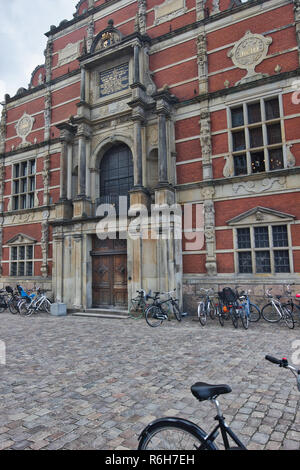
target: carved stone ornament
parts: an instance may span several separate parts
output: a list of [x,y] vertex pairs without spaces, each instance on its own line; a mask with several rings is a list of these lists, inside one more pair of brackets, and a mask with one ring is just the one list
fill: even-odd
[[26,139],[32,130],[35,120],[34,118],[26,113],[24,113],[15,126],[17,134],[22,140],[21,146],[22,145],[26,145],[31,143],[26,141]]
[[232,50],[228,52],[228,57],[230,57],[235,65],[239,68],[247,70],[247,75],[243,79],[236,83],[236,85],[251,81],[268,75],[255,72],[255,68],[267,57],[269,47],[272,42],[272,38],[263,36],[263,35],[250,33],[252,31],[247,31],[243,38],[236,43]]

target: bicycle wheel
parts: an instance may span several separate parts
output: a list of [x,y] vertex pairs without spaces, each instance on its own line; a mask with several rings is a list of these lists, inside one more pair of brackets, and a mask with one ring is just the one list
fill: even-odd
[[223,327],[225,323],[224,315],[223,314],[222,309],[222,305],[218,304],[216,308],[216,311],[220,325]]
[[172,303],[172,308],[174,315],[178,322],[179,320],[179,323],[182,319],[181,312],[177,303],[175,302]]
[[241,309],[239,311],[239,315],[241,319],[242,324],[244,328],[244,329],[248,329],[249,325],[249,318],[248,313],[244,305],[243,305]]
[[130,317],[134,319],[138,319],[142,317],[144,313],[144,311],[146,304],[144,300],[140,299],[132,299],[132,300],[130,304],[128,312]]
[[230,314],[233,326],[237,329],[238,327],[238,323],[239,313],[236,313],[236,307],[232,307],[230,310]]
[[294,329],[295,323],[292,312],[285,306],[283,304],[282,309],[282,311],[283,319],[288,327],[288,328],[293,329]]
[[46,297],[41,306],[43,311],[47,313],[50,313],[51,309],[51,303]]
[[252,322],[257,322],[260,320],[261,316],[261,312],[259,308],[254,304],[251,304],[250,302],[249,307],[250,312],[249,321]]
[[18,304],[19,300],[17,299],[11,299],[8,304],[8,306],[10,313],[14,314],[14,315],[19,313]]
[[214,303],[211,299],[208,299],[207,308],[207,312],[211,319],[214,320],[216,318],[217,312],[217,308]]
[[277,310],[273,304],[273,303],[270,302],[263,307],[261,311],[261,314],[264,320],[271,323],[275,323],[280,321],[281,317],[281,315],[279,309]]
[[[156,423],[148,426],[144,431],[141,436],[138,448],[138,450],[197,450],[205,441],[206,433],[191,422],[178,418],[165,418]],[[209,450],[217,450],[217,447],[212,443],[206,445]]]
[[198,318],[201,325],[204,326],[206,325],[207,317],[206,318],[205,304],[202,300],[198,305]]
[[7,308],[6,306],[6,304],[7,306],[6,301],[4,296],[0,296],[0,313],[3,313],[6,308]]
[[33,311],[29,306],[31,304],[29,304],[24,300],[23,302],[19,303],[18,308],[19,306],[19,312],[21,315],[28,316],[32,315]]
[[166,316],[161,309],[157,306],[150,306],[146,311],[145,317],[146,319],[147,324],[152,327],[156,327],[160,326],[166,317]]

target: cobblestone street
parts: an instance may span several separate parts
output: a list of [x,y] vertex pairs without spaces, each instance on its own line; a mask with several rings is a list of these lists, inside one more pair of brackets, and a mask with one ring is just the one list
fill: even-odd
[[168,415],[181,416],[194,421],[208,431],[214,426],[215,410],[209,402],[199,403],[190,392],[190,386],[197,381],[212,383],[228,383],[234,392],[219,398],[225,416],[243,442],[251,449],[300,449],[300,396],[292,374],[264,360],[265,354],[291,358],[293,351],[292,344],[300,335],[299,324],[291,331],[284,325],[271,325],[263,322],[251,324],[248,332],[242,329],[234,330],[229,321],[223,329],[217,322],[209,321],[205,328],[189,318],[179,324],[174,321],[164,324],[160,328],[152,329],[142,320],[112,320],[91,318],[38,316],[26,318],[5,313],[1,315],[1,330],[0,339],[6,343],[6,366],[1,366],[0,400],[0,449],[136,449],[138,442],[138,435],[151,420]]

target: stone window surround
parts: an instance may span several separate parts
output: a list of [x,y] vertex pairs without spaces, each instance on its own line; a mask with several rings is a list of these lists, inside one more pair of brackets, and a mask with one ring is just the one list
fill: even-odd
[[[270,223],[263,221],[259,223],[246,225],[242,224],[233,228],[234,250],[234,257],[235,273],[241,276],[248,276],[252,274],[266,276],[264,275],[281,276],[288,274],[280,272],[280,273],[275,272],[274,251],[284,250],[289,252],[289,261],[290,269],[289,273],[294,273],[293,264],[293,255],[291,234],[290,223],[286,221]],[[255,253],[258,251],[269,251],[270,253],[271,272],[267,273],[258,273],[256,270]],[[287,227],[288,247],[274,247],[273,245],[272,226],[281,226],[283,225]],[[254,227],[268,227],[269,247],[261,248],[255,248]],[[252,273],[239,273],[239,252],[251,252],[252,266]],[[238,232],[237,232],[239,228],[250,228],[250,233],[251,247],[242,249],[238,247]]]
[[[263,145],[259,148],[265,152],[265,160],[266,172],[273,170],[269,170],[269,162],[267,156],[267,149],[278,148],[281,144],[273,144],[271,147],[266,140],[266,123],[271,124],[276,121],[281,123],[281,131],[282,139],[281,143],[283,155],[283,168],[287,168],[287,151],[285,139],[285,134],[284,123],[285,119],[283,109],[283,104],[282,91],[275,90],[272,92],[266,93],[251,97],[250,96],[243,100],[227,103],[226,107],[228,128],[228,141],[229,155],[232,161],[233,169],[234,167],[234,155],[242,154],[246,154],[247,162],[247,175],[253,174],[251,171],[251,158],[250,151],[254,151],[250,147],[250,143],[246,141],[246,148],[247,149],[233,152],[233,140],[232,135],[236,130],[248,129],[247,105],[257,102],[260,102],[262,115],[262,121],[259,123],[249,124],[255,128],[258,124],[263,127]],[[265,113],[264,101],[270,100],[273,98],[278,98],[280,115],[279,118],[267,121],[264,119]],[[239,127],[232,127],[231,114],[231,110],[243,106],[244,118],[244,125]],[[241,176],[247,176],[246,175],[239,175]]]
[[[16,278],[21,277],[34,277],[35,251],[36,240],[33,238],[20,233],[7,242],[7,244],[9,247],[9,269],[10,277]],[[20,274],[20,263],[24,263],[23,275]],[[32,252],[32,256],[28,258],[28,248],[30,247]],[[31,263],[31,274],[28,274],[28,263]],[[17,255],[13,259],[13,250],[16,250]],[[16,268],[15,274],[13,274],[13,264]],[[24,250],[24,256],[21,255],[21,251],[22,247]]]

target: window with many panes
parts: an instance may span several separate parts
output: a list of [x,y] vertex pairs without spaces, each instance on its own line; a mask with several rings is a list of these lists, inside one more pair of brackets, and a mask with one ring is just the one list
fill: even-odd
[[284,162],[282,138],[283,122],[280,107],[279,96],[269,98],[263,98],[237,106],[230,108],[229,113],[230,138],[229,140],[230,152],[232,153],[234,165],[234,172],[235,176],[268,171],[276,170],[284,167]]
[[239,273],[290,273],[290,253],[288,235],[288,229],[287,225],[270,225],[268,226],[247,227],[236,229],[236,233],[238,264],[238,269]]
[[11,247],[10,266],[10,275],[19,277],[20,276],[34,276],[34,245],[20,245]]
[[36,167],[35,158],[30,160],[24,161],[13,165],[12,193],[13,201],[13,210],[17,210],[30,208],[34,208],[35,184],[36,184],[35,179]]

